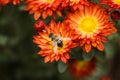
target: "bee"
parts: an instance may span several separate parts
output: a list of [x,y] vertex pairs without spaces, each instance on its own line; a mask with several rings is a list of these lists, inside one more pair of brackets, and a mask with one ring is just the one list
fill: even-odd
[[52,41],[59,47],[63,47],[63,43],[61,39],[58,38],[55,34],[51,33],[49,35],[49,39],[50,37]]

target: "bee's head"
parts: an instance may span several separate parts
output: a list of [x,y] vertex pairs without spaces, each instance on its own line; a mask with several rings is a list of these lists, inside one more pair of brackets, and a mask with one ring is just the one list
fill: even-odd
[[55,34],[51,33],[49,34],[49,38],[50,38]]
[[59,47],[63,47],[63,41],[61,40],[60,39],[57,43],[58,48]]

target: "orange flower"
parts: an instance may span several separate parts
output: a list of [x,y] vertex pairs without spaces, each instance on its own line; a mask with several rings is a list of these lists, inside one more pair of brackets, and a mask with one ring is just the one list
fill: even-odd
[[96,67],[96,58],[92,58],[91,60],[87,61],[88,60],[78,61],[73,59],[69,61],[69,65],[68,66],[69,72],[73,75],[75,79],[82,78],[89,76],[90,76],[95,69]]
[[52,20],[49,26],[45,26],[45,30],[43,32],[39,32],[39,35],[35,36],[34,35],[34,39],[33,42],[37,44],[38,44],[38,45],[41,49],[39,53],[38,54],[44,57],[44,61],[45,63],[49,61],[52,62],[55,60],[56,61],[60,60],[60,59],[65,63],[68,61],[66,60],[70,58],[69,54],[70,50],[70,48],[73,48],[75,46],[72,42],[72,37],[71,33],[72,33],[71,29],[63,23],[59,23],[57,24],[53,21]]
[[104,76],[99,79],[101,80],[112,80],[112,78],[108,76]]
[[15,5],[20,3],[20,0],[0,0],[0,4],[5,5],[11,2]]
[[78,9],[83,10],[85,4],[86,5],[88,6],[89,4],[88,0],[63,0],[62,3],[62,7],[66,7],[70,6],[71,8],[71,9],[75,10]]
[[110,6],[111,7],[110,10],[113,9],[119,8],[120,10],[120,0],[103,0],[99,3]]
[[46,18],[48,16],[52,16],[54,12],[55,13],[58,13],[60,16],[60,14],[59,10],[57,10],[59,5],[61,2],[61,0],[26,0],[27,7],[26,5],[25,10],[29,11],[29,14],[33,14],[34,12],[34,19],[36,20],[42,15],[43,18]]
[[66,20],[70,25],[70,27],[76,30],[76,34],[79,35],[78,40],[79,38],[80,46],[82,46],[83,50],[87,51],[85,52],[90,52],[90,51],[92,47],[96,48],[101,51],[105,50],[104,49],[104,47],[102,43],[102,42],[106,42],[108,40],[104,37],[110,35],[115,32],[116,32],[116,30],[113,24],[113,22],[110,22],[109,19],[110,16],[107,14],[106,10],[96,5],[92,4],[92,5],[88,7],[89,6],[85,6],[84,10],[82,11],[80,11],[78,10],[72,13],[69,13],[66,19]]
[[15,5],[19,4],[21,0],[12,0],[13,4],[14,5]]
[[11,1],[9,0],[0,0],[0,5],[5,5],[9,3]]

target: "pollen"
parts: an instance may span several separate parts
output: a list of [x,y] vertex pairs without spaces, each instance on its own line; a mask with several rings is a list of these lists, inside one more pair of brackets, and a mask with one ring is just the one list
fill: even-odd
[[42,1],[49,2],[54,2],[54,0],[44,0]]
[[88,62],[86,61],[82,61],[78,62],[79,69],[80,68],[85,68],[83,67],[88,65]]
[[120,0],[113,0],[115,3],[120,5]]
[[79,25],[79,29],[87,34],[90,34],[94,32],[94,30],[95,32],[98,26],[98,24],[97,20],[92,17],[86,17],[82,19],[81,20]]

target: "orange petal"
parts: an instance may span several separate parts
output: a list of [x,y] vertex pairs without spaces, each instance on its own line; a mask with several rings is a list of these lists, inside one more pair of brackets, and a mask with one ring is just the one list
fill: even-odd
[[65,53],[64,56],[66,59],[69,59],[70,57],[68,53]]
[[91,44],[85,44],[85,50],[87,53],[90,52],[91,48]]
[[103,42],[107,42],[107,39],[105,37],[101,37],[101,41]]
[[50,57],[48,56],[47,55],[44,59],[44,61],[46,64],[49,60],[50,62]]
[[93,42],[92,41],[92,46],[95,47],[97,46],[97,43]]
[[34,19],[37,20],[38,20],[38,19],[40,16],[41,15],[39,11],[36,11],[34,15]]
[[55,58],[52,58],[51,57],[50,62],[53,62]]
[[56,11],[56,13],[60,16],[62,16],[62,13],[60,11]]
[[15,0],[13,1],[13,5],[16,5],[17,4]]
[[57,57],[56,55],[55,60],[58,61],[60,57],[58,55]]
[[42,15],[43,19],[44,19],[48,16],[45,10]]
[[113,33],[117,32],[117,29],[114,27],[112,27]]
[[49,15],[50,16],[51,16],[53,12],[49,9],[48,8],[47,12]]
[[103,51],[104,49],[104,47],[102,43],[100,42],[97,46],[98,50]]
[[27,11],[30,10],[32,8],[33,8],[34,5],[30,5],[26,7],[23,9]]
[[67,62],[66,58],[63,56],[61,56],[61,60],[65,63]]

